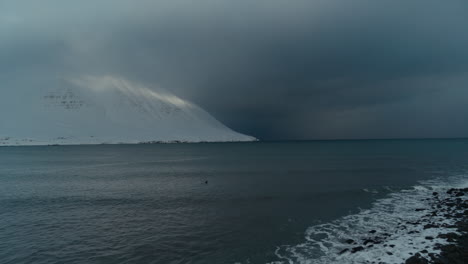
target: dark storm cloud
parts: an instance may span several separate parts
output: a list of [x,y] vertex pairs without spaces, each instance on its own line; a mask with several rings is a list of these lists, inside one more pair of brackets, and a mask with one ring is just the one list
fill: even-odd
[[0,6],[0,78],[13,86],[32,85],[38,81],[18,81],[20,76],[35,76],[46,84],[47,76],[116,75],[152,86],[160,86],[200,105],[229,126],[264,139],[358,138],[377,137],[455,137],[468,135],[468,123],[462,122],[468,115],[468,11],[468,2],[460,0],[443,1],[427,0],[402,1],[341,0],[247,1],[146,1],[103,0],[99,1],[4,1]]

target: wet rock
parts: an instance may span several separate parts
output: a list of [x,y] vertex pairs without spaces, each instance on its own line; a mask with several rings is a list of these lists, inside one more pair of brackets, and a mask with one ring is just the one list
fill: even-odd
[[349,249],[344,249],[339,252],[340,255],[345,253],[349,251]]
[[418,255],[415,255],[411,257],[405,261],[405,264],[427,264],[429,263],[427,259],[424,258],[417,254]]
[[452,225],[446,224],[444,223],[442,226],[442,227],[447,228],[456,228],[457,226],[456,225]]
[[423,229],[424,228],[425,229],[434,228],[438,228],[439,226],[432,223],[424,225]]
[[447,234],[442,234],[438,235],[438,239],[439,238],[447,239],[448,242],[455,242],[460,236],[457,234],[452,232]]
[[441,263],[460,264],[466,264],[468,259],[468,251],[466,251],[466,246],[465,248],[454,244],[448,244],[450,245],[445,245],[441,247],[442,252],[440,257],[436,258],[435,264],[436,263]]
[[356,247],[355,247],[351,249],[351,253],[354,253],[364,250],[364,247],[360,246]]
[[349,244],[353,244],[356,242],[352,239],[348,239],[344,242],[346,243]]

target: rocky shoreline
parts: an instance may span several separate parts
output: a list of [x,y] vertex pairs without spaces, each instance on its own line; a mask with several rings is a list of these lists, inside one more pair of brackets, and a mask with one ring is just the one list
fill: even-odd
[[[420,251],[410,258],[406,260],[405,264],[427,264],[431,263],[438,264],[464,264],[468,263],[468,202],[467,198],[468,194],[468,188],[460,189],[451,188],[446,192],[447,196],[443,199],[439,198],[439,194],[436,192],[433,193],[433,198],[427,198],[433,200],[433,204],[431,212],[425,216],[429,219],[435,216],[442,215],[446,218],[455,220],[455,224],[443,227],[453,229],[453,232],[444,233],[438,235],[438,238],[444,239],[449,243],[444,245],[437,243],[433,249],[433,250],[441,252],[438,254],[432,253],[427,250]],[[432,222],[425,225],[424,228],[436,228],[440,226],[437,222]],[[430,237],[426,237],[426,239],[435,239]],[[428,256],[423,258],[423,254]]]
[[[343,242],[349,246],[339,252],[343,257],[358,254],[362,254],[371,249],[377,247],[383,249],[383,255],[387,255],[387,258],[400,253],[402,246],[409,250],[407,258],[401,262],[407,264],[468,264],[468,188],[456,189],[454,188],[438,192],[434,191],[421,199],[421,204],[427,205],[420,208],[413,208],[414,212],[421,216],[419,218],[410,220],[400,219],[392,230],[371,230],[358,239],[348,239]],[[403,245],[395,244],[395,236],[403,235],[414,238]],[[379,264],[396,263],[391,261],[386,261],[386,257],[382,256],[372,260],[363,262]]]

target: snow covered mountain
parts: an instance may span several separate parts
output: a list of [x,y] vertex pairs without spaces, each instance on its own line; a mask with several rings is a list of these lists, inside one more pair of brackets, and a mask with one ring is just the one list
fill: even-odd
[[60,144],[103,144],[162,142],[214,142],[237,141],[252,141],[257,139],[233,131],[218,121],[205,111],[197,106],[164,91],[158,91],[118,78],[108,76],[104,77],[86,77],[74,80],[59,88],[44,88],[26,92],[7,93],[0,99],[0,145],[37,145]]

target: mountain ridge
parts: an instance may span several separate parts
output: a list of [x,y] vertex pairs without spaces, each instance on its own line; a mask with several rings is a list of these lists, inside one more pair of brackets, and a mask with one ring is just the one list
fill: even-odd
[[10,111],[5,110],[0,113],[0,146],[23,145],[69,145],[92,144],[121,144],[187,142],[223,142],[254,141],[258,139],[234,131],[227,127],[201,108],[166,91],[159,89],[150,89],[146,87],[120,78],[109,76],[99,77],[88,76],[72,80],[64,87],[43,89],[38,93],[32,93],[30,100],[26,100],[26,108],[15,107],[14,111],[18,114],[18,119],[14,120],[6,113]]

